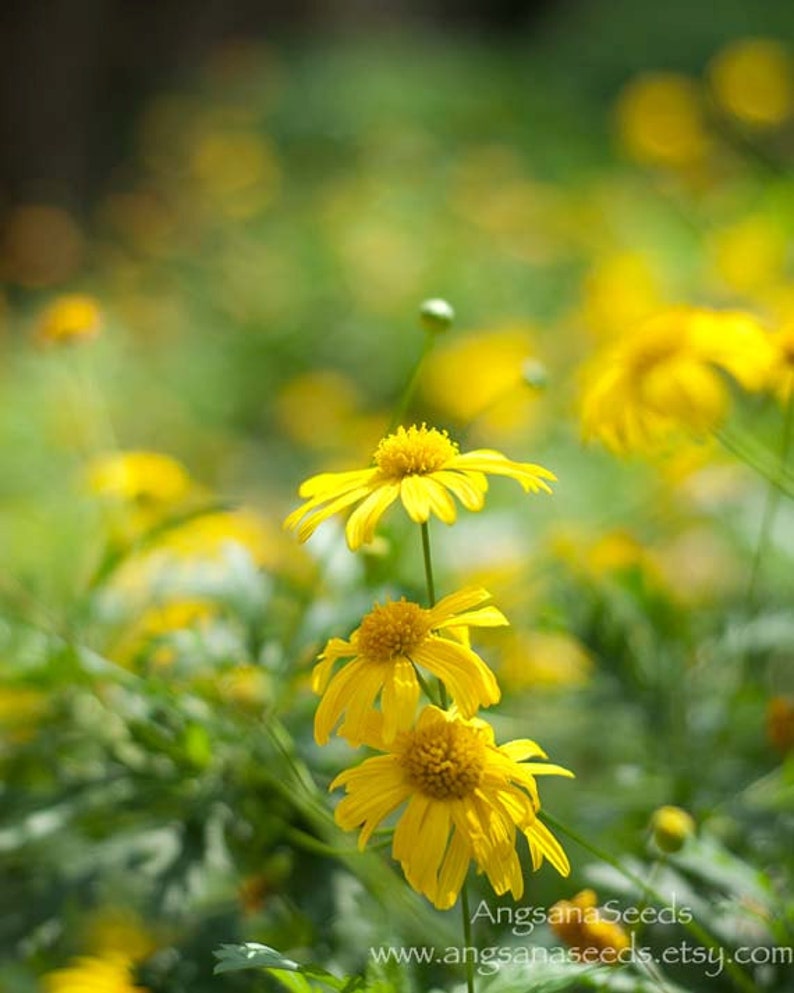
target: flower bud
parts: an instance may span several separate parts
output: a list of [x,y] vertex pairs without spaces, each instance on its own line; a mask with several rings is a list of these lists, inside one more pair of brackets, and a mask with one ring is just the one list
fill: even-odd
[[544,390],[548,385],[549,377],[547,368],[541,361],[535,358],[529,358],[523,363],[522,370],[522,378],[525,384],[533,389],[540,390]]
[[433,298],[423,302],[420,307],[420,320],[423,328],[429,333],[439,333],[449,330],[455,318],[454,310],[448,302],[439,298]]
[[662,806],[655,811],[651,819],[651,828],[654,841],[660,850],[669,854],[679,851],[683,846],[688,838],[694,834],[696,827],[694,819],[684,810],[675,806]]

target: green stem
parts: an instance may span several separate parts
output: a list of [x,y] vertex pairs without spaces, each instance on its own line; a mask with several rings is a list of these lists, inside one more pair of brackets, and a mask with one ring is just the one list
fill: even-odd
[[785,472],[785,467],[780,465],[774,466],[769,464],[769,452],[759,451],[759,446],[754,445],[745,438],[723,428],[715,431],[714,435],[723,447],[750,468],[769,481],[772,487],[790,498],[794,498],[794,480],[791,473]]
[[424,565],[429,607],[435,606],[436,600],[429,532],[429,527],[428,522],[423,522],[421,526],[423,553]]
[[402,422],[409,407],[417,388],[422,368],[425,360],[434,346],[436,335],[428,332],[425,337],[423,348],[414,368],[410,378],[395,409],[388,428],[386,434],[392,433]]
[[473,960],[468,953],[468,949],[473,947],[470,907],[468,894],[467,881],[464,880],[460,895],[464,945],[463,950],[464,960],[466,972],[467,993],[474,993],[474,964]]
[[417,679],[422,690],[433,705],[441,706],[441,702],[436,697],[431,687],[418,668],[415,663],[412,662]]
[[[573,841],[597,858],[616,869],[621,875],[639,889],[640,893],[657,904],[668,907],[669,901],[639,876],[622,865],[619,860],[591,843],[543,810],[538,816],[551,827],[566,835]],[[720,951],[721,947],[717,941],[703,926],[693,919],[687,920],[679,919],[680,924],[708,950]],[[737,987],[748,993],[755,993],[756,987],[750,978],[727,956],[725,960],[725,967]]]
[[[431,549],[430,544],[429,528],[428,521],[421,524],[423,555],[428,601],[431,608],[436,604],[435,584],[434,584]],[[442,709],[446,709],[448,702],[446,688],[443,682],[440,678],[438,681],[438,695]],[[432,699],[432,693],[427,695]]]
[[776,480],[770,480],[767,490],[758,542],[753,560],[747,594],[747,607],[751,611],[755,608],[758,584],[762,562],[767,550],[780,499],[781,491],[777,483],[784,475],[792,438],[792,430],[794,426],[794,390],[789,396],[786,404],[779,456],[779,466]]

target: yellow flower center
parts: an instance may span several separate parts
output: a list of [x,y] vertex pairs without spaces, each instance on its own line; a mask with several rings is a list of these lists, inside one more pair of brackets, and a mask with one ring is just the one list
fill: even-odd
[[413,732],[409,743],[401,758],[402,764],[411,785],[420,792],[436,800],[460,799],[469,795],[479,786],[483,776],[486,758],[485,744],[474,728],[455,722],[442,721]]
[[372,661],[379,662],[387,662],[399,656],[409,656],[425,639],[429,631],[429,625],[426,611],[418,605],[404,599],[377,606],[363,619],[358,632],[358,648],[361,655]]
[[419,427],[413,425],[407,429],[400,427],[381,441],[374,455],[374,460],[383,475],[391,479],[398,480],[410,475],[425,475],[441,469],[459,450],[457,445],[449,439],[447,433],[431,428],[427,428],[424,424]]

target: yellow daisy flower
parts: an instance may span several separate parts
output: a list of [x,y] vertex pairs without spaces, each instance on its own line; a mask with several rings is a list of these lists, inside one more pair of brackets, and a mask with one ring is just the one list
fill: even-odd
[[47,973],[43,978],[43,993],[122,993],[147,993],[146,989],[133,984],[132,970],[129,958],[125,956],[90,957],[86,956],[74,960],[68,967]]
[[584,389],[582,416],[585,436],[598,437],[609,447],[618,452],[651,448],[679,427],[703,434],[717,426],[728,411],[729,393],[721,372],[728,373],[746,390],[760,390],[767,384],[775,353],[770,337],[753,316],[739,312],[680,307],[665,311],[644,322],[603,355],[596,358]]
[[[375,606],[348,640],[333,638],[327,644],[313,673],[312,685],[316,692],[323,694],[315,715],[315,736],[318,744],[326,744],[333,729],[342,717],[347,718],[339,732],[354,745],[360,744],[365,738],[367,723],[379,695],[383,720],[382,736],[385,742],[391,743],[399,731],[411,727],[421,691],[416,667],[420,666],[442,680],[461,713],[468,718],[479,708],[492,705],[500,699],[499,687],[491,670],[468,646],[443,635],[451,629],[471,626],[490,627],[509,624],[506,618],[492,605],[483,605],[491,596],[485,589],[468,589],[448,595],[429,610],[404,599]],[[337,660],[353,656],[353,660],[331,677]]]
[[467,510],[482,510],[488,485],[486,474],[507,476],[518,481],[526,492],[550,491],[548,483],[556,478],[549,470],[537,465],[513,462],[497,450],[483,449],[462,453],[446,432],[422,425],[399,428],[381,440],[373,456],[374,465],[367,469],[317,475],[305,480],[298,493],[308,501],[287,517],[284,528],[297,531],[300,542],[307,540],[324,520],[358,503],[347,522],[346,537],[351,551],[372,540],[377,525],[384,512],[399,498],[412,520],[418,523],[428,522],[431,512],[448,525],[456,520],[455,496]]
[[39,342],[47,344],[67,344],[96,337],[101,329],[102,317],[98,303],[93,297],[81,294],[69,294],[58,297],[46,310],[40,318],[36,330],[36,336]]
[[371,733],[368,743],[384,753],[338,775],[329,789],[345,786],[346,794],[335,809],[336,822],[345,830],[361,829],[358,845],[362,850],[378,825],[405,803],[394,832],[392,855],[400,862],[408,883],[440,909],[447,909],[455,903],[472,860],[486,875],[498,896],[511,891],[515,899],[521,899],[524,883],[516,848],[516,829],[527,837],[534,870],[540,867],[544,857],[563,875],[569,874],[569,861],[557,840],[537,817],[540,804],[535,775],[573,775],[557,765],[525,761],[546,756],[538,744],[525,738],[497,746],[490,725],[427,705],[412,730],[400,732],[389,746],[378,733]]

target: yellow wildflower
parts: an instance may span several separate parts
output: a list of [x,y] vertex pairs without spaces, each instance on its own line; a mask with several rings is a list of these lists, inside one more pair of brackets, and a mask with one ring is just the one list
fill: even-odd
[[[524,379],[524,366],[536,353],[529,328],[519,326],[454,338],[445,343],[429,356],[423,371],[423,393],[440,413],[459,423],[467,423],[482,417],[485,428],[492,431],[509,432],[528,422],[535,397]],[[462,390],[460,385],[465,379],[468,388]]]
[[688,166],[702,160],[708,148],[709,141],[704,125],[700,98],[696,84],[685,76],[671,72],[649,72],[641,75],[630,81],[621,93],[616,106],[617,128],[622,145],[631,157],[641,163],[674,167]]
[[101,314],[98,303],[91,296],[79,294],[69,294],[57,298],[46,310],[40,319],[36,329],[36,337],[40,342],[50,344],[65,344],[95,337],[101,328]]
[[744,123],[756,127],[774,127],[786,121],[794,110],[794,64],[790,52],[778,41],[762,38],[745,38],[732,43],[716,55],[709,68],[709,78],[715,99],[722,108]]
[[515,633],[502,644],[502,660],[498,671],[502,684],[507,691],[540,690],[580,686],[587,682],[593,670],[593,659],[580,641],[573,636],[563,632],[534,630]]
[[284,527],[297,531],[300,541],[308,539],[320,523],[355,504],[359,504],[347,520],[346,537],[351,551],[372,540],[378,522],[387,509],[399,498],[412,520],[418,523],[427,522],[432,512],[447,525],[456,521],[456,506],[452,496],[456,496],[467,510],[478,511],[483,508],[488,484],[486,474],[507,476],[518,481],[526,492],[550,491],[547,481],[556,479],[552,473],[538,465],[513,462],[498,451],[482,449],[461,454],[446,432],[423,426],[401,427],[381,440],[373,456],[374,466],[366,469],[316,475],[305,481],[298,493],[308,501],[287,517]]
[[104,957],[81,957],[76,959],[67,967],[49,972],[43,978],[43,988],[46,993],[123,993],[147,993],[145,988],[134,985],[130,960],[125,956],[108,956]]
[[141,918],[129,908],[114,906],[104,906],[97,910],[86,923],[85,945],[97,956],[104,959],[112,958],[119,959],[125,958],[131,962],[140,962],[149,957],[157,948],[157,943],[153,935],[145,926]]
[[[500,693],[495,677],[480,657],[464,644],[443,635],[451,629],[473,626],[488,627],[506,625],[508,620],[492,605],[485,605],[491,595],[483,589],[468,589],[446,596],[429,610],[404,599],[375,606],[348,640],[333,638],[328,642],[313,673],[313,689],[323,695],[315,716],[315,736],[319,744],[325,744],[338,720],[347,715],[340,733],[355,745],[361,744],[376,697],[380,696],[384,742],[391,743],[398,731],[407,729],[413,722],[421,690],[416,668],[420,666],[442,680],[464,717],[472,716],[480,706],[489,706],[499,701]],[[333,668],[338,659],[354,656],[332,679]]]
[[635,251],[623,251],[611,254],[597,261],[585,278],[583,288],[582,315],[589,331],[598,339],[611,338],[657,311],[663,301],[660,280],[648,256]]
[[189,495],[192,483],[186,469],[176,460],[163,453],[144,451],[114,453],[97,459],[88,468],[88,486],[98,496],[146,508],[165,507],[178,503]]
[[753,293],[778,284],[783,280],[787,262],[788,240],[784,228],[772,218],[761,214],[754,214],[745,217],[733,224],[715,233],[711,241],[711,249],[717,273],[727,286],[740,293]]
[[219,605],[211,601],[194,598],[181,598],[149,605],[136,618],[133,626],[110,651],[110,657],[119,664],[127,666],[146,660],[158,666],[169,666],[177,656],[176,643],[172,637],[179,632],[204,629],[219,613]]
[[729,373],[744,389],[759,390],[766,385],[775,354],[770,337],[754,317],[740,312],[678,307],[666,311],[641,324],[594,361],[584,391],[582,417],[586,437],[598,437],[609,447],[618,452],[652,448],[680,427],[702,434],[717,426],[726,414],[730,396],[719,370]]
[[585,950],[595,949],[598,954],[599,961],[606,964],[614,964],[620,961],[619,956],[620,952],[630,947],[630,938],[621,925],[615,921],[606,919],[597,904],[597,895],[593,890],[587,889],[578,893],[570,900],[560,900],[549,909],[549,923],[552,929],[571,949],[573,958],[578,959],[585,956]]
[[573,775],[557,765],[525,761],[546,757],[540,746],[526,738],[496,745],[492,728],[481,719],[464,719],[458,714],[427,705],[412,730],[399,733],[391,746],[374,730],[368,743],[384,753],[338,775],[329,788],[345,787],[346,793],[334,812],[338,824],[347,831],[361,827],[358,845],[362,850],[380,822],[406,803],[394,832],[392,856],[400,862],[408,883],[441,910],[454,905],[472,860],[487,876],[497,895],[511,891],[516,900],[523,895],[523,878],[516,848],[516,828],[527,838],[534,869],[539,868],[545,856],[563,876],[569,873],[569,861],[556,839],[537,817],[540,803],[535,777],[539,775]]

